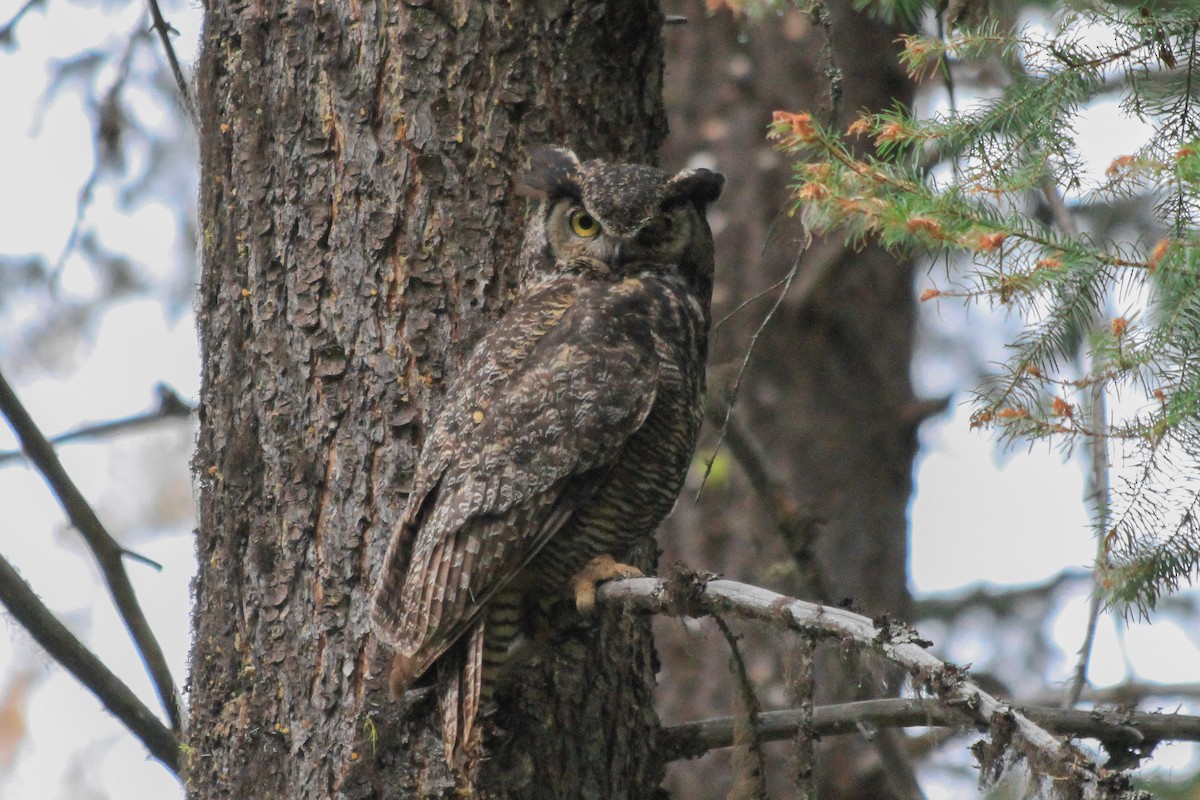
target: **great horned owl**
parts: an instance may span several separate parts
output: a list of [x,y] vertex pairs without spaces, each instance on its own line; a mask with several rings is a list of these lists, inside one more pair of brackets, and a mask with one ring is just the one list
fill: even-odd
[[700,425],[714,258],[705,208],[720,195],[724,177],[705,169],[684,170],[673,177],[654,167],[579,160],[571,150],[549,147],[534,151],[523,189],[542,201],[527,230],[517,299],[504,317],[478,343],[454,381],[423,445],[408,506],[389,546],[373,597],[371,617],[378,636],[395,649],[390,688],[397,697],[436,663],[446,756],[453,766],[475,749],[476,716],[491,690],[489,682],[519,632],[521,610],[531,598],[573,594],[582,611],[591,605],[597,581],[638,573],[614,561],[651,533],[673,505],[688,468]]

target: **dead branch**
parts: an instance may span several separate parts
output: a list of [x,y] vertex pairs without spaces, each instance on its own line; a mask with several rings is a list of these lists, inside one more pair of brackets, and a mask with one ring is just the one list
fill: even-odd
[[815,664],[814,654],[815,644],[811,637],[800,636],[788,664],[787,688],[789,702],[797,707],[797,725],[793,737],[795,752],[795,783],[799,800],[816,800],[815,772],[815,743],[818,735],[814,726]]
[[175,32],[173,27],[164,20],[160,9],[157,0],[146,0],[152,20],[152,26],[160,40],[171,71],[179,91],[180,101],[190,122],[194,127],[198,127],[198,116],[195,104],[170,38],[170,33]]
[[[158,404],[155,408],[144,412],[112,420],[81,426],[72,430],[49,438],[49,442],[54,445],[89,438],[95,438],[123,433],[152,426],[164,420],[186,418],[195,412],[195,408],[189,404],[170,387],[160,383],[156,388]],[[0,467],[7,462],[26,458],[24,452],[20,450],[0,451]]]
[[754,726],[762,710],[748,675],[737,637],[719,614],[712,616],[730,649],[730,668],[736,680],[744,713],[732,719],[735,751],[733,762],[734,770],[734,786],[727,796],[728,800],[768,800],[765,779],[766,770],[762,747],[762,739]]
[[38,597],[7,560],[0,556],[0,601],[12,616],[56,662],[60,664],[94,694],[106,708],[141,741],[152,755],[174,773],[179,774],[179,740],[102,661],[83,645],[41,602]]
[[40,431],[2,374],[0,372],[0,411],[7,419],[20,440],[22,448],[32,463],[45,479],[73,525],[93,552],[117,609],[128,630],[154,684],[173,731],[178,733],[182,727],[179,695],[161,648],[141,608],[123,562],[126,551],[108,532],[61,464],[51,445]]
[[[1070,710],[1033,706],[1012,707],[1049,732],[1062,736],[1092,738],[1108,747],[1118,745],[1123,748],[1136,747],[1144,752],[1160,741],[1200,741],[1200,716],[1135,712]],[[933,698],[889,698],[820,706],[812,710],[812,733],[821,736],[839,735],[874,729],[909,727],[963,727],[962,713]],[[731,717],[722,717],[671,726],[664,730],[664,751],[668,760],[695,758],[710,750],[733,746],[738,719]],[[803,708],[762,712],[756,722],[759,734],[764,741],[777,741],[794,737],[804,722]]]
[[1060,786],[1076,787],[1083,796],[1109,797],[1116,788],[1082,750],[1060,739],[1021,712],[979,688],[964,669],[943,662],[925,649],[929,643],[920,639],[910,627],[885,620],[880,623],[839,608],[815,605],[743,583],[684,575],[665,580],[645,578],[616,581],[602,586],[597,597],[601,602],[618,603],[648,612],[702,616],[731,613],[789,630],[804,631],[871,650],[906,668],[918,690],[929,693],[931,701],[960,721],[990,732],[994,739],[976,750],[989,779],[995,778],[1011,749],[1028,760],[1033,771],[1057,781]]

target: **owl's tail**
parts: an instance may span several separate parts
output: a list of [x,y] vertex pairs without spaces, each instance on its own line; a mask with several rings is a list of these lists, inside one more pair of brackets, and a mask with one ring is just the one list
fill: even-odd
[[438,685],[444,747],[447,763],[452,767],[470,775],[480,753],[479,715],[491,706],[496,682],[510,647],[519,631],[519,598],[515,595],[500,592],[489,604],[488,608],[459,642],[438,661]]

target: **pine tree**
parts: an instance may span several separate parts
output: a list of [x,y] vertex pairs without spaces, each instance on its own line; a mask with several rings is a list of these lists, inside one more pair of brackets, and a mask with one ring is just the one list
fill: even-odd
[[[1200,343],[1200,109],[1200,5],[1159,3],[1127,8],[1096,2],[1073,2],[1048,21],[1009,30],[994,22],[942,36],[905,36],[904,62],[916,79],[941,74],[957,99],[951,79],[967,63],[1003,66],[1007,85],[944,113],[921,116],[906,107],[860,117],[840,132],[811,113],[776,112],[771,135],[795,158],[795,210],[814,233],[839,229],[856,241],[878,240],[895,249],[924,252],[951,265],[921,295],[921,301],[980,303],[1003,309],[1024,322],[1005,359],[978,390],[972,425],[994,431],[1002,441],[1048,440],[1064,447],[1091,446],[1094,460],[1113,473],[1112,500],[1100,490],[1095,510],[1099,540],[1098,581],[1110,604],[1148,614],[1161,596],[1195,577],[1200,560],[1200,374],[1193,366]],[[1152,133],[1144,143],[1112,161],[1100,180],[1089,179],[1082,164],[1080,115],[1095,99],[1119,95],[1123,111],[1146,123]],[[1113,231],[1087,224],[1088,212],[1116,203],[1153,210],[1147,225]],[[873,155],[854,146],[864,138],[874,141]]]

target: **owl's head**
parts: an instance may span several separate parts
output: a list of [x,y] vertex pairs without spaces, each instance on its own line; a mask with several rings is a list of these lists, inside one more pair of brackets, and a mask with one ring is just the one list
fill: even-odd
[[687,169],[673,176],[652,166],[629,164],[615,164],[597,160],[581,161],[571,150],[559,147],[540,147],[531,152],[531,166],[524,178],[524,192],[543,199],[540,220],[534,220],[540,245],[558,266],[565,263],[615,276],[656,265],[678,270],[706,290],[711,284],[713,267],[712,238],[705,216],[706,205],[719,197],[725,177],[706,169]]

